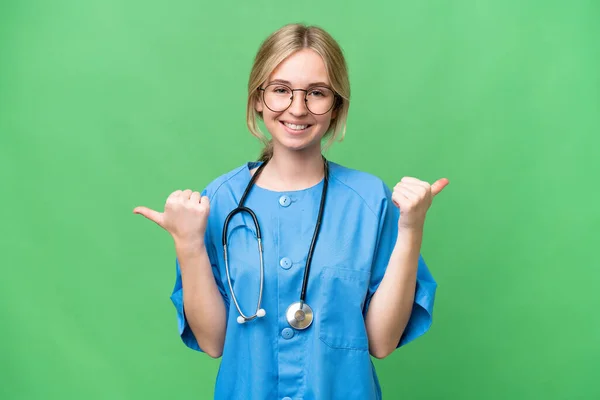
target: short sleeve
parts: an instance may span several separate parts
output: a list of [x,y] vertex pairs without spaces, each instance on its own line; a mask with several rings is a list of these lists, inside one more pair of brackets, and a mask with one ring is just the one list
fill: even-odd
[[[176,309],[177,317],[177,321],[179,334],[185,345],[193,350],[202,351],[189,325],[184,312],[182,279],[179,261],[176,257],[175,263],[176,265],[176,275],[175,284],[170,298]],[[205,245],[215,279],[217,285],[225,304],[226,312],[229,308],[229,301],[221,280],[220,273],[218,266],[216,248],[211,238],[210,230],[207,226],[205,237]],[[204,196],[205,192],[201,194]]]
[[[389,260],[395,246],[398,232],[399,210],[391,200],[391,191],[385,186],[386,196],[381,205],[378,236],[367,296],[364,309],[365,317],[372,297],[378,288],[387,268]],[[421,254],[419,258],[414,300],[411,315],[397,347],[407,344],[427,332],[432,324],[433,307],[437,285],[430,272]]]

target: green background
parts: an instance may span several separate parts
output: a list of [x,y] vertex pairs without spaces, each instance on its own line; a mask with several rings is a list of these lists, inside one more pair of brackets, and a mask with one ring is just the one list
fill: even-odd
[[177,334],[175,310],[169,299],[175,277],[174,250],[168,233],[131,211],[138,204],[160,209],[173,189],[202,189],[211,179],[258,156],[259,144],[245,128],[246,85],[252,59],[262,39],[285,23],[302,22],[323,26],[342,44],[351,70],[352,98],[346,141],[336,144],[327,155],[334,161],[378,175],[392,186],[406,174],[430,181],[447,176],[451,182],[429,210],[423,254],[440,286],[430,333],[376,364],[386,399],[600,399],[599,257],[600,85],[600,3],[596,1],[452,1],[324,2],[222,1],[13,1],[0,2],[0,176],[1,180],[0,399],[122,399],[211,398],[219,361],[185,348]]

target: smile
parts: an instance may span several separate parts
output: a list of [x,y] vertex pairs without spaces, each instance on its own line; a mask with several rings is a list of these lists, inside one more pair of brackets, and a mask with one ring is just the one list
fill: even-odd
[[287,128],[292,131],[299,132],[303,131],[310,127],[312,125],[306,124],[296,124],[285,122],[282,121],[281,123]]

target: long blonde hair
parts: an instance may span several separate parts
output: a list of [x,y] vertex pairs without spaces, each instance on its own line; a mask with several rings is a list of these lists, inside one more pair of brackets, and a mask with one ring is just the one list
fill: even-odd
[[335,107],[337,113],[324,137],[329,137],[325,146],[325,150],[335,141],[341,141],[345,135],[350,96],[350,83],[345,58],[339,45],[326,31],[319,27],[300,24],[289,24],[272,33],[261,45],[255,57],[248,84],[247,125],[251,133],[263,143],[264,147],[259,159],[265,161],[272,157],[273,151],[272,143],[261,131],[257,123],[257,119],[262,117],[262,113],[258,113],[255,108],[256,102],[260,100],[258,88],[266,81],[274,69],[285,59],[297,51],[308,48],[320,55],[324,62],[332,89],[338,94]]

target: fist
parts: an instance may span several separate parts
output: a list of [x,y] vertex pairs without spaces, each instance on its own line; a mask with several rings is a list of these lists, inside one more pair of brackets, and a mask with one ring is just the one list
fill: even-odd
[[201,243],[204,239],[210,207],[209,200],[206,196],[201,197],[199,192],[188,189],[183,191],[178,190],[169,195],[165,203],[164,212],[160,212],[144,207],[137,207],[132,211],[136,214],[139,214],[154,222],[170,233],[175,241]]
[[449,182],[446,178],[440,179],[431,185],[428,183],[412,177],[404,177],[394,188],[392,195],[392,199],[395,204],[400,210],[399,228],[423,229],[426,214],[432,203],[433,197],[440,193]]

